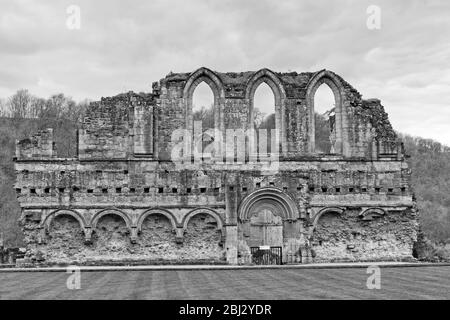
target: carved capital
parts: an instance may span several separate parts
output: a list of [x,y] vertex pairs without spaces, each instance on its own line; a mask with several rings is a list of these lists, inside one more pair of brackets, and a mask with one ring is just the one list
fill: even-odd
[[180,244],[184,242],[184,229],[179,227],[178,227],[175,229],[176,233],[176,243]]
[[47,232],[46,228],[44,227],[46,226],[42,226],[40,229],[38,236],[38,244],[42,244],[45,243]]
[[91,244],[92,242],[92,229],[90,227],[86,227],[84,230],[85,236],[85,243],[87,244]]
[[132,227],[131,230],[131,236],[130,234],[131,243],[133,243],[133,244],[137,242],[138,236],[138,228],[136,227]]

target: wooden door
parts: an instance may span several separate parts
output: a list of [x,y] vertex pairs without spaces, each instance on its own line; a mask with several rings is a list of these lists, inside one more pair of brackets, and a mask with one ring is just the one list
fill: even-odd
[[250,246],[282,246],[283,242],[283,227],[281,217],[274,215],[271,211],[267,210],[262,210],[259,214],[252,217],[250,223]]

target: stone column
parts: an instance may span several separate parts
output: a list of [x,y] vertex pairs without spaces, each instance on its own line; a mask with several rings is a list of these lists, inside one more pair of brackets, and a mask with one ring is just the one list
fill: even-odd
[[225,227],[224,225],[225,231],[225,244],[226,256],[226,260],[228,264],[235,265],[237,264],[238,246],[238,240],[237,225],[226,225]]
[[3,234],[0,234],[0,264],[4,263],[3,262],[3,257],[4,247]]

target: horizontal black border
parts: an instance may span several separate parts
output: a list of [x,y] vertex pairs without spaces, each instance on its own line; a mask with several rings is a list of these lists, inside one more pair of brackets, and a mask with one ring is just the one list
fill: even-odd
[[[145,301],[139,300],[133,301],[103,300],[77,301],[43,300],[23,301],[2,300],[0,304],[1,313],[9,318],[29,316],[34,318],[39,317],[47,319],[62,319],[72,317],[87,318],[96,317],[100,319],[119,318],[128,320],[136,317],[147,320],[156,319],[268,319],[301,319],[307,317],[345,317],[345,319],[363,319],[369,317],[376,317],[382,319],[393,316],[406,317],[429,317],[435,314],[448,314],[450,300],[442,301],[403,300],[399,301],[365,300],[283,300],[272,301],[268,300],[153,300]],[[270,306],[270,314],[249,314],[247,308],[247,314],[236,315],[239,305],[243,311],[244,305],[249,306]],[[212,314],[209,318],[206,314],[182,314],[181,310],[187,306],[193,307],[214,308]]]

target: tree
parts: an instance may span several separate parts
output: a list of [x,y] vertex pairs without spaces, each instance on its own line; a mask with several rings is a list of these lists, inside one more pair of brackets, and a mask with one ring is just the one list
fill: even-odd
[[2,99],[0,99],[0,117],[4,117],[8,116],[8,112],[6,104],[4,100]]
[[31,112],[32,111],[31,117],[34,118],[43,118],[41,117],[45,114],[46,104],[47,103],[46,99],[42,98],[35,97],[32,102]]
[[209,129],[214,128],[214,109],[212,104],[209,109],[203,106],[199,109],[193,112],[193,120],[196,121],[202,121],[202,132],[204,132]]
[[19,89],[13,96],[9,98],[8,104],[9,110],[11,117],[18,119],[19,118],[24,118],[29,117],[30,113],[31,103],[33,98],[27,89]]
[[330,153],[332,147],[330,138],[331,134],[331,130],[329,118],[328,120],[325,115],[322,115],[318,113],[315,113],[315,149],[317,153]]
[[254,108],[253,111],[254,126],[255,128],[259,128],[264,119],[266,115],[259,110],[258,108]]
[[270,130],[271,129],[275,129],[276,126],[275,121],[275,114],[271,114],[261,120],[260,124],[258,128],[261,129],[266,129]]

